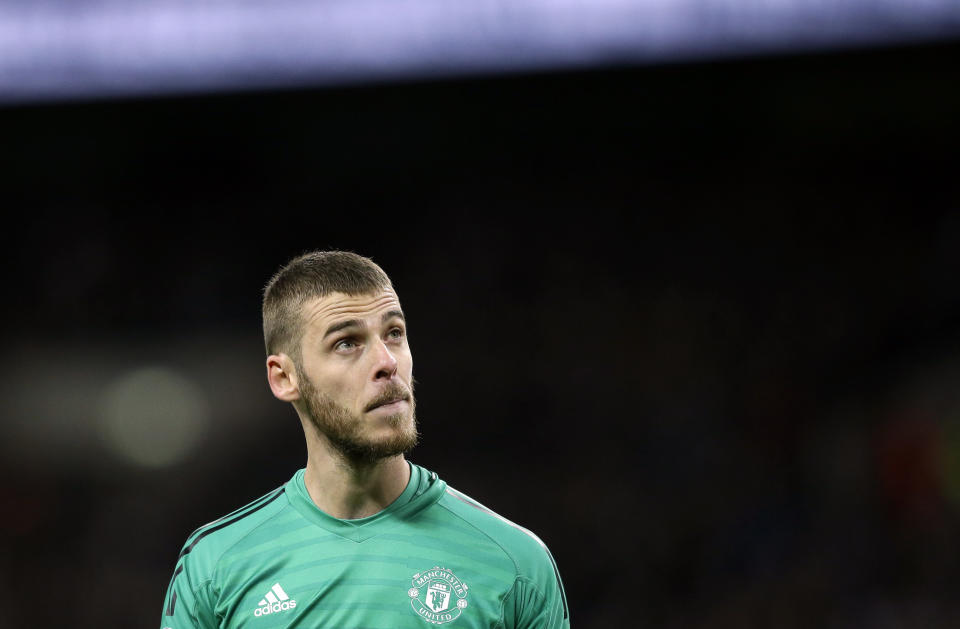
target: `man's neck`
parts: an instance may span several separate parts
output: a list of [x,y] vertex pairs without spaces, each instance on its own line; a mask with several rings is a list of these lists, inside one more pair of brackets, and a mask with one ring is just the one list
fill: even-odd
[[376,514],[391,504],[402,494],[410,479],[410,467],[402,454],[372,462],[357,463],[345,460],[342,456],[328,452],[318,452],[319,448],[309,452],[304,478],[305,488],[316,506],[329,515],[339,519],[358,519]]

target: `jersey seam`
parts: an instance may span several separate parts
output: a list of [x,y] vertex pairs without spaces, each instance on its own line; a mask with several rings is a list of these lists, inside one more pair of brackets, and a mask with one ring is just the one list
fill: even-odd
[[501,629],[505,628],[505,608],[506,602],[509,597],[515,588],[516,588],[519,581],[519,575],[517,575],[513,582],[501,601],[500,606],[500,617],[498,625]]
[[193,602],[193,606],[192,613],[193,617],[199,621],[198,609],[200,601],[200,597],[198,596],[198,592],[209,584],[213,582],[213,578],[211,577],[200,582],[198,586],[192,590]]
[[454,516],[460,519],[465,523],[486,537],[498,547],[509,558],[515,569],[515,578],[521,576],[521,572],[519,564],[512,554],[499,542],[488,533],[477,526],[458,513],[454,511],[449,507],[440,502],[436,503]]
[[518,575],[517,579],[518,581],[522,579],[528,586],[532,587],[534,591],[537,595],[542,603],[548,601],[546,596],[532,579],[523,575]]
[[521,581],[531,588],[540,601],[537,601],[541,604],[546,602],[547,598],[532,579],[523,575],[517,574],[511,587],[506,593],[500,605],[500,617],[498,625],[502,628],[506,628],[505,615],[505,607],[506,601],[510,595]]
[[513,585],[506,593],[501,603],[501,624],[503,620],[504,607],[507,597],[516,586],[517,582],[522,579],[531,586],[542,601],[547,600],[546,597],[536,584],[530,577],[523,574],[515,557],[499,542],[488,533],[461,515],[442,503],[442,501],[438,501],[438,505],[486,537],[492,542],[510,559],[514,566],[515,570],[515,576]]
[[[461,501],[474,506],[496,518],[501,520],[516,529],[526,534],[540,546],[554,572],[562,605],[564,610],[564,619],[568,618],[568,609],[566,596],[555,560],[545,543],[534,532],[507,519],[459,491],[448,486],[451,495],[456,494],[462,495]],[[514,562],[517,569],[517,575],[522,577],[529,581],[544,601],[548,600],[546,596],[529,576],[522,574],[515,560]],[[461,518],[468,524],[479,530],[483,531],[462,517]],[[493,541],[510,556],[509,552],[494,540]],[[456,515],[450,508],[446,509]]]

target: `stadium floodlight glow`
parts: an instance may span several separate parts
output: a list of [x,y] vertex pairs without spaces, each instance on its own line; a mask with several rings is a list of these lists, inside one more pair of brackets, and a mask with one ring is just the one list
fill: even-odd
[[105,443],[119,458],[143,467],[158,468],[177,464],[194,450],[205,435],[210,419],[209,405],[202,391],[194,384],[171,369],[160,367],[144,367],[123,375],[112,383],[105,391],[101,403],[99,427]]
[[88,0],[83,3],[21,0],[0,4],[0,102],[25,102],[76,98],[336,84],[533,70],[590,67],[937,40],[960,36],[960,3],[955,0],[461,0],[278,0],[268,3],[250,0],[146,0],[139,2]]

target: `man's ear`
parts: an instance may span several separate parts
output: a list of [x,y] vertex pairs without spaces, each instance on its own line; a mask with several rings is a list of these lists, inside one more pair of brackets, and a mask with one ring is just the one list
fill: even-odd
[[282,401],[291,402],[301,399],[298,384],[298,375],[293,361],[286,353],[268,355],[266,362],[268,383],[274,396]]

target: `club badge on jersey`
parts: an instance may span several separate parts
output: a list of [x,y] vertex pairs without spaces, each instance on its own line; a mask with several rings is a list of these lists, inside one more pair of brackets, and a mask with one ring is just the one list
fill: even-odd
[[421,618],[430,623],[439,625],[448,623],[457,619],[468,605],[467,596],[468,586],[463,582],[449,569],[435,566],[427,571],[413,575],[408,593],[413,611]]

